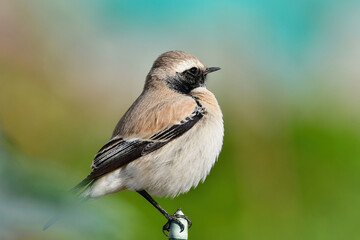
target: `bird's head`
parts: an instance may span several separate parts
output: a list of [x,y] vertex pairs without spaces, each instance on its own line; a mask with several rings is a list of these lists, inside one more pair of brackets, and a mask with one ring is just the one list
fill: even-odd
[[184,94],[188,94],[192,90],[198,87],[204,87],[206,79],[207,74],[221,69],[218,67],[205,67],[203,63],[198,59],[194,56],[190,54],[183,51],[170,51],[164,53],[157,58],[154,63],[146,79],[145,88],[150,88],[159,84],[165,84],[171,89],[180,93]]

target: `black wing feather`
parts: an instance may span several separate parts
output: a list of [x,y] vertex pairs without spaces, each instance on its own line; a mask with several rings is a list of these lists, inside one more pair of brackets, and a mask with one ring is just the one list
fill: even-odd
[[96,155],[91,167],[93,168],[92,172],[80,183],[74,189],[78,189],[86,186],[98,177],[115,170],[139,158],[160,148],[175,139],[179,137],[194,126],[203,116],[205,112],[204,108],[198,104],[192,114],[183,120],[169,128],[155,134],[147,140],[136,139],[132,140],[126,140],[120,137],[116,137],[107,142],[99,151]]

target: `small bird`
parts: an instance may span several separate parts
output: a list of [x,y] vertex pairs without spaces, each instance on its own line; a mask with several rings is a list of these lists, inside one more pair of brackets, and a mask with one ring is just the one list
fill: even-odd
[[163,214],[168,221],[163,228],[164,233],[169,230],[170,222],[174,221],[179,224],[182,232],[184,226],[176,217],[187,219],[191,227],[191,221],[186,215],[168,214],[150,195],[172,197],[189,191],[192,187],[196,187],[200,181],[204,181],[218,157],[222,147],[224,130],[221,110],[215,97],[206,87],[206,77],[210,73],[221,69],[217,67],[206,67],[194,56],[183,51],[170,51],[164,53],[157,58],[146,78],[144,88],[141,94],[127,111],[117,124],[109,141],[98,151],[91,165],[92,170],[88,176],[74,188],[79,192],[82,199],[90,199],[125,190],[135,191],[140,194]]

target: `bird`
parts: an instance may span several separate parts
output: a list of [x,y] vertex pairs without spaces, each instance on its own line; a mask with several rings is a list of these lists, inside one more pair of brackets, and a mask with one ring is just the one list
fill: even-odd
[[91,165],[91,172],[73,190],[79,193],[80,199],[93,199],[125,190],[129,190],[137,192],[149,202],[167,219],[167,223],[163,226],[163,232],[168,231],[172,220],[178,223],[183,232],[184,226],[177,218],[185,218],[191,228],[192,222],[186,215],[170,214],[163,209],[152,197],[174,197],[187,192],[193,187],[204,181],[219,156],[223,144],[224,130],[222,112],[214,94],[206,88],[207,74],[220,70],[220,67],[206,67],[198,58],[184,51],[175,50],[163,53],[154,62],[145,80],[143,91],[118,122],[109,141],[98,151]]

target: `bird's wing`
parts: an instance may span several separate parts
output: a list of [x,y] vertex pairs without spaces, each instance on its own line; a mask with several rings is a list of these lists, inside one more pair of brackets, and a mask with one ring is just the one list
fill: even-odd
[[85,186],[93,180],[105,174],[115,170],[135,160],[160,148],[174,139],[179,137],[194,126],[203,116],[206,110],[198,103],[190,114],[180,121],[166,128],[155,133],[146,139],[135,138],[131,139],[125,139],[120,136],[115,136],[104,145],[96,155],[91,166],[92,167],[92,171],[76,188]]

